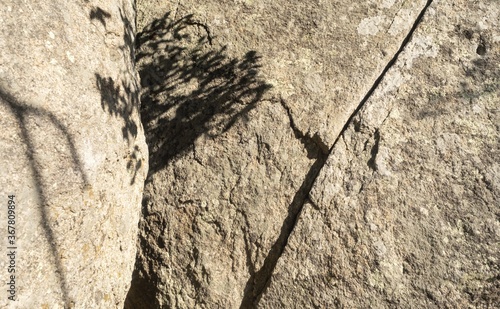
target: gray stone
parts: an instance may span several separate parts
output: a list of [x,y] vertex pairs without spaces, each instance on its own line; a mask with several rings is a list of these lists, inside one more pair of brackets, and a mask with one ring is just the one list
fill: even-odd
[[[134,13],[132,2],[89,1],[17,1],[5,0],[0,9],[0,127],[2,131],[0,167],[2,174],[0,181],[2,210],[0,214],[1,229],[0,239],[7,240],[7,194],[14,194],[16,205],[16,303],[7,299],[7,285],[3,285],[0,307],[35,308],[111,308],[122,307],[130,283],[136,252],[137,227],[144,179],[148,166],[148,156],[143,130],[139,120],[137,76],[133,63]],[[5,255],[6,246],[3,240],[0,264],[2,283],[9,282],[11,273],[6,272],[10,262]]]
[[261,308],[389,308],[495,308],[500,302],[499,257],[500,224],[498,219],[500,200],[499,172],[500,142],[499,128],[500,58],[499,1],[437,1],[430,6],[407,46],[372,95],[335,144],[314,186],[265,292],[259,303]]

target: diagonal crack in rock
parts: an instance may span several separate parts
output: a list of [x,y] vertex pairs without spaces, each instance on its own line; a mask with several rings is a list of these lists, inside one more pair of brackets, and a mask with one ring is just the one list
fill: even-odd
[[321,145],[315,138],[302,133],[295,125],[290,110],[284,101],[280,100],[281,104],[287,112],[290,119],[290,125],[296,137],[300,139],[304,143],[305,140],[310,140],[314,142],[315,146],[323,151],[318,151],[317,158],[309,170],[302,184],[296,193],[288,209],[288,214],[283,222],[279,236],[269,252],[262,267],[256,272],[251,275],[246,284],[240,309],[253,308],[257,308],[261,297],[269,286],[271,278],[278,261],[287,245],[289,237],[294,229],[304,205],[315,182],[328,157],[331,153],[340,138],[351,124],[354,118],[363,107],[378,87],[386,74],[396,61],[411,39],[415,31],[421,22],[430,5],[432,4],[432,0],[428,0],[424,7],[417,17],[412,27],[391,59],[348,119],[332,145],[326,152]]

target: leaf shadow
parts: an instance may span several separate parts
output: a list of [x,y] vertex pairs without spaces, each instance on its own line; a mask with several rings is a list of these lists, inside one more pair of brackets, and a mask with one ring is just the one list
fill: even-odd
[[[139,99],[139,86],[134,77],[136,75],[134,58],[135,56],[135,30],[132,23],[124,12],[120,8],[120,16],[123,26],[123,31],[122,44],[118,47],[125,61],[125,69],[119,77],[115,78],[109,77],[96,72],[95,75],[96,86],[101,95],[101,105],[102,109],[114,117],[123,120],[122,132],[123,138],[130,146],[127,165],[127,169],[133,174],[130,183],[131,186],[135,183],[137,175],[143,166],[143,161],[140,149],[137,145],[132,146],[137,138],[140,124],[135,120],[134,113],[138,112],[140,104]],[[98,7],[91,10],[89,18],[99,20],[106,29],[106,24],[105,20],[111,18],[111,14]]]
[[216,49],[212,45],[212,38],[207,26],[195,20],[192,14],[174,21],[170,19],[168,13],[156,20],[137,35],[137,53],[136,58],[142,86],[141,101],[141,117],[145,130],[150,153],[150,176],[164,167],[175,157],[182,155],[188,150],[197,138],[204,134],[213,138],[227,131],[237,119],[248,114],[271,86],[258,78],[259,57],[255,51],[249,51],[240,59],[228,58],[226,47]]
[[[260,57],[255,51],[249,51],[240,58],[229,57],[227,47],[216,47],[209,27],[190,15],[174,20],[170,18],[170,13],[166,13],[163,17],[155,20],[136,36],[136,61],[141,80],[141,118],[146,134],[146,139],[149,149],[149,163],[148,182],[153,175],[190,151],[198,138],[204,136],[214,139],[228,131],[239,119],[248,120],[248,112],[254,108],[271,87],[259,77]],[[131,287],[126,297],[125,308],[150,308],[159,306],[155,299],[157,285],[163,280],[154,272],[146,273],[140,264],[139,255],[132,279]],[[150,243],[139,235],[139,245],[142,251],[151,254]],[[146,198],[143,202],[143,215],[146,215]]]

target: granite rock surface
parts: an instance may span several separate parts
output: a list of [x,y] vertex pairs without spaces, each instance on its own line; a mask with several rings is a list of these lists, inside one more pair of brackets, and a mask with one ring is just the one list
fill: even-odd
[[137,229],[143,187],[148,165],[148,153],[138,111],[139,105],[138,76],[134,67],[133,50],[135,12],[131,1],[17,1],[5,0],[0,9],[0,127],[2,131],[0,167],[2,174],[0,181],[2,210],[0,214],[2,247],[6,244],[8,195],[15,195],[15,238],[11,244],[15,246],[15,272],[6,272],[13,260],[7,259],[4,246],[0,263],[2,283],[7,283],[15,275],[15,302],[7,298],[7,285],[3,285],[0,308],[122,308],[130,283],[136,252]]
[[499,239],[500,173],[498,159],[500,155],[500,96],[500,58],[499,1],[436,1],[430,5],[407,45],[361,110],[354,117],[333,148],[313,187],[265,292],[257,304],[263,308],[449,308],[496,308],[500,302]]
[[[259,306],[262,293],[270,293],[269,282],[274,282],[275,267],[281,259],[289,237],[296,229],[296,223],[320,172],[324,176],[325,164],[331,160],[331,150],[349,122],[378,87],[382,76],[394,65],[395,54],[407,47],[409,35],[418,24],[428,2],[371,1],[364,3],[348,3],[340,1],[291,2],[237,1],[176,2],[138,1],[138,20],[137,65],[141,77],[142,119],[149,145],[151,166],[146,185],[140,231],[139,251],[132,287],[127,298],[127,308],[171,307],[176,308],[247,308]],[[415,57],[437,52],[424,38]],[[391,86],[398,90],[402,82],[396,79]],[[318,293],[330,293],[318,284]],[[312,299],[301,294],[305,302]],[[305,260],[294,260],[299,266]]]

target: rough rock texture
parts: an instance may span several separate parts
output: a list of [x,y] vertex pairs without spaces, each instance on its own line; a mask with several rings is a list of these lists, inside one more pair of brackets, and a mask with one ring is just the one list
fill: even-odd
[[136,252],[137,224],[139,219],[141,195],[147,168],[148,156],[142,127],[139,121],[137,79],[133,63],[134,11],[130,1],[30,1],[4,0],[0,9],[0,126],[2,133],[0,144],[3,154],[0,159],[1,225],[0,239],[7,240],[7,194],[15,194],[16,207],[16,278],[17,302],[8,301],[5,284],[12,273],[7,273],[6,246],[2,247],[0,266],[3,286],[0,307],[35,308],[109,308],[122,307],[130,283]]
[[362,109],[352,120],[335,145],[313,188],[265,293],[258,304],[264,308],[497,308],[500,303],[500,164],[500,96],[500,6],[498,1],[437,1],[430,6],[407,46]]
[[249,308],[262,292],[275,266],[319,169],[324,165],[326,154],[345,124],[399,48],[426,2],[371,1],[363,4],[334,1],[315,2],[263,1],[179,1],[175,3],[159,1],[138,1],[138,22],[139,26],[137,60],[142,86],[142,117],[150,149],[151,167],[145,189],[138,258],[131,289],[127,299],[127,308],[215,308]]

